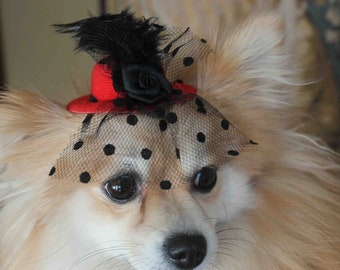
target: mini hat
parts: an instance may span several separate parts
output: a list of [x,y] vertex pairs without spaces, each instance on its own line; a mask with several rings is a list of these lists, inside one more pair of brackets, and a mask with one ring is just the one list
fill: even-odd
[[83,50],[89,53],[97,63],[92,70],[91,83],[91,94],[76,99],[70,102],[67,107],[73,113],[85,113],[104,112],[114,110],[123,110],[120,105],[125,98],[127,104],[136,103],[152,104],[169,99],[174,90],[180,91],[183,95],[196,93],[195,88],[180,81],[179,75],[196,62],[207,57],[211,50],[206,41],[193,35],[189,28],[182,30],[178,28],[167,28],[155,23],[155,18],[145,19],[137,19],[128,10],[124,10],[120,14],[106,15],[90,18],[66,25],[55,25],[60,33],[72,33],[77,42],[77,49]]

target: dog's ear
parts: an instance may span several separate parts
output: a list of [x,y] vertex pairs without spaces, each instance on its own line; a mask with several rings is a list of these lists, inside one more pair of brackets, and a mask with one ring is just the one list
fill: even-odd
[[81,118],[68,112],[67,110],[37,93],[26,91],[14,91],[10,90],[0,92],[0,164],[9,164],[13,169],[18,170],[33,171],[37,168],[51,166],[50,162],[54,162],[63,149],[67,144],[70,138],[71,134],[75,133],[81,122]]
[[269,164],[273,159],[282,157],[281,152],[284,147],[283,142],[285,141],[286,131],[290,129],[298,118],[295,109],[296,100],[295,81],[296,75],[294,66],[284,49],[283,25],[281,19],[273,14],[250,18],[224,33],[218,32],[213,47],[214,52],[210,55],[206,62],[199,63],[199,75],[198,88],[200,95],[217,107],[231,123],[247,135],[250,139],[258,144],[245,150],[242,155],[242,159],[236,161],[242,163],[243,168],[247,168],[250,174],[259,174],[265,164]]
[[199,84],[199,89],[202,90],[204,95],[211,95],[227,97],[232,100],[238,100],[245,99],[253,102],[254,105],[269,109],[281,109],[286,107],[293,103],[294,96],[287,91],[287,86],[295,85],[295,70],[290,59],[284,49],[283,42],[284,37],[283,33],[284,27],[281,18],[274,14],[268,14],[249,18],[232,29],[225,31],[218,31],[213,46],[214,52],[210,57],[207,62],[200,65]]

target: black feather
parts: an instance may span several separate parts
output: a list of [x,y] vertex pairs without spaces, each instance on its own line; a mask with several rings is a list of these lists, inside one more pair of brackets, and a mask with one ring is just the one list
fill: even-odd
[[85,51],[92,55],[98,61],[104,58],[108,58],[122,65],[127,64],[143,64],[152,62],[156,62],[160,63],[159,54],[159,46],[161,38],[161,33],[164,29],[164,27],[155,23],[155,18],[144,19],[146,18],[137,19],[129,10],[125,10],[118,14],[108,14],[97,17],[94,17],[68,24],[56,24],[57,32],[64,33],[74,33],[73,37],[77,40],[77,45],[76,49],[80,49]]
[[124,91],[121,72],[123,66],[129,64],[146,64],[162,72],[163,72],[161,64],[159,46],[162,39],[162,33],[165,29],[164,27],[155,23],[157,19],[153,18],[146,19],[144,18],[137,18],[127,9],[118,14],[106,14],[98,17],[94,17],[67,24],[55,24],[58,33],[72,33],[74,38],[77,42],[76,49],[85,51],[91,55],[97,62],[106,63],[111,67],[114,86],[117,91]]

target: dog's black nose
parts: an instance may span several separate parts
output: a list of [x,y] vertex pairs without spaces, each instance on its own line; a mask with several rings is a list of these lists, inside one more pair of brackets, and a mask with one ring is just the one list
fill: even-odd
[[164,251],[167,259],[180,269],[191,269],[201,264],[205,257],[207,252],[207,243],[205,238],[200,234],[176,234],[166,240],[163,246]]

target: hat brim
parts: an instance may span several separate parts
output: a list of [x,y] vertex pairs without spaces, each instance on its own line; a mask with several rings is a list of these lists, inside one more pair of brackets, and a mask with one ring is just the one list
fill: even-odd
[[91,101],[91,95],[87,95],[73,100],[67,105],[67,110],[68,110],[73,113],[85,114],[86,113],[103,113],[111,111],[115,108],[113,101],[94,101],[96,102]]
[[[67,110],[73,113],[85,114],[94,113],[106,113],[112,111],[124,111],[124,109],[118,107],[113,104],[113,100],[99,100],[94,101],[92,95],[86,95],[75,99],[70,102],[67,106]],[[182,91],[183,94],[186,95],[196,94],[197,90],[194,87],[181,83],[176,82],[172,84],[173,88]],[[124,97],[121,95],[117,97]]]

